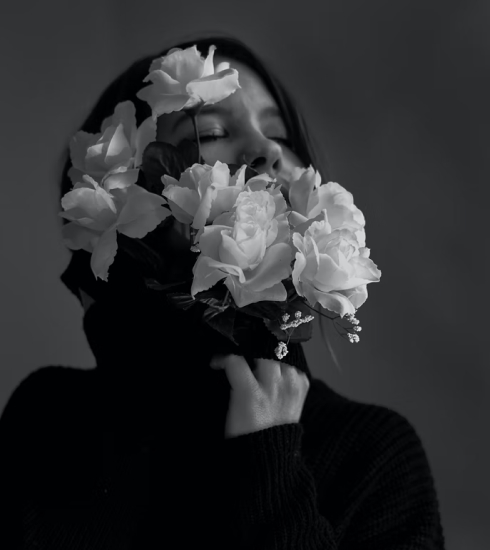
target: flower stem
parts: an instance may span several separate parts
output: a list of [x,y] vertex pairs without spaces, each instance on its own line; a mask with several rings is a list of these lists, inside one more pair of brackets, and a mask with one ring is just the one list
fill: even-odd
[[197,145],[198,147],[198,158],[197,163],[202,163],[201,152],[201,147],[200,143],[198,127],[197,114],[190,114],[191,117],[195,133]]

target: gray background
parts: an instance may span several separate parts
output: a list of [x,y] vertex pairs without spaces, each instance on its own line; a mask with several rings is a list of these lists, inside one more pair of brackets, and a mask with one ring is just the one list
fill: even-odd
[[57,190],[63,150],[104,87],[132,61],[142,55],[153,53],[197,30],[226,30],[249,43],[268,61],[297,98],[312,129],[330,161],[333,178],[351,191],[367,219],[367,243],[383,275],[380,283],[369,285],[370,297],[358,313],[363,329],[359,345],[350,344],[330,333],[342,371],[336,370],[318,334],[306,347],[313,373],[342,393],[359,400],[387,405],[401,412],[414,424],[424,443],[434,472],[449,550],[485,550],[490,548],[489,368],[486,326],[488,234],[488,210],[484,191],[488,184],[489,115],[490,5],[484,1],[311,1],[171,2],[88,0],[77,2],[61,1],[2,6],[0,42],[1,97],[0,290],[0,411],[19,382],[31,371],[50,364],[92,368],[95,363],[81,328],[83,309],[58,280],[70,257],[61,242]]

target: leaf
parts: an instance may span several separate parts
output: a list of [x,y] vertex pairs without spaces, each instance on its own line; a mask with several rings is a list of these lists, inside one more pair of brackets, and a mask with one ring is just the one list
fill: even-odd
[[187,310],[196,304],[196,300],[192,296],[191,294],[185,293],[170,293],[166,295],[173,304],[182,309]]
[[168,175],[178,180],[188,166],[183,153],[179,151],[176,147],[168,143],[155,141],[150,143],[144,150],[142,159],[141,170],[144,174],[144,181],[137,182],[150,192],[160,195],[164,189],[164,185],[161,180],[163,175]]
[[257,302],[244,307],[240,308],[240,311],[248,315],[261,318],[266,318],[272,320],[276,318],[280,318],[286,310],[287,302],[281,302],[264,301],[260,302]]
[[147,274],[158,272],[162,267],[162,259],[158,253],[141,239],[128,237],[122,233],[118,233],[118,244],[120,251],[126,254],[140,266],[142,267]]
[[212,307],[206,309],[203,315],[203,320],[212,328],[227,338],[236,345],[238,345],[234,337],[234,330],[236,309],[227,308],[223,313],[215,314]]
[[198,159],[199,150],[196,143],[188,139],[184,139],[178,144],[177,149],[181,155],[185,165],[185,169],[189,167],[196,163],[200,163]]
[[186,281],[181,281],[170,283],[162,284],[157,280],[153,278],[145,278],[145,283],[147,287],[152,290],[156,290],[161,291],[166,290],[184,285]]

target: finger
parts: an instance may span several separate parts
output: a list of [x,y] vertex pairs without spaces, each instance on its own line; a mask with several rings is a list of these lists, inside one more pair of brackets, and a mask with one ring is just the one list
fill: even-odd
[[310,385],[307,375],[296,367],[290,365],[286,363],[281,363],[281,371],[283,378],[290,379],[293,383],[299,380],[308,389]]
[[210,367],[215,370],[220,370],[224,369],[223,360],[225,356],[216,354],[212,358],[210,362]]
[[298,370],[295,366],[294,368],[293,366],[286,363],[281,362],[280,365],[281,370],[281,374],[284,376],[293,376],[297,374],[300,374]]
[[279,362],[273,360],[265,359],[256,359],[255,364],[256,364],[255,375],[260,384],[269,386],[276,383],[280,380],[282,375],[281,370],[281,366]]
[[225,370],[228,379],[233,390],[236,390],[248,388],[253,389],[258,387],[257,381],[246,360],[242,356],[234,355],[229,355],[222,358],[219,362]]

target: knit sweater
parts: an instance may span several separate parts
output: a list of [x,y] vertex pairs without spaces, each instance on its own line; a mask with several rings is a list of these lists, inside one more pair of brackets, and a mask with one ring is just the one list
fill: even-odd
[[113,358],[97,356],[97,369],[86,370],[60,366],[42,367],[23,380],[13,393],[0,420],[0,499],[2,507],[0,549],[77,550],[142,550],[164,548],[200,548],[258,550],[443,550],[444,544],[438,501],[429,462],[418,433],[404,416],[388,407],[355,401],[340,394],[309,373],[300,344],[291,347],[290,361],[309,374],[310,386],[299,422],[280,425],[225,440],[223,433],[230,391],[225,372],[211,370],[198,333],[186,345],[167,346],[167,353],[151,363],[155,348],[146,354],[141,348],[137,365],[122,341],[112,346]]

